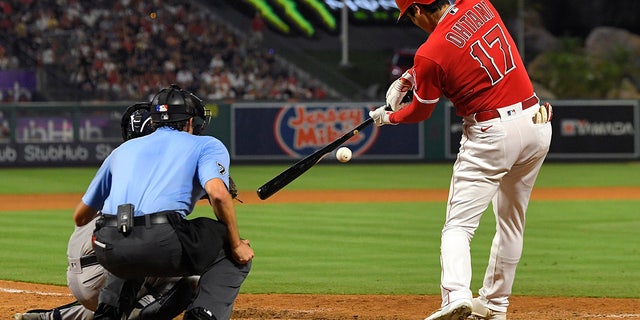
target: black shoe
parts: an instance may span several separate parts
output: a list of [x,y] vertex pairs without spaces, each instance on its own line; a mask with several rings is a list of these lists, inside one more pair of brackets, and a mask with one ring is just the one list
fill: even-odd
[[217,320],[217,319],[213,314],[212,312],[204,308],[200,307],[196,307],[196,308],[190,310],[186,312],[184,317],[183,320]]

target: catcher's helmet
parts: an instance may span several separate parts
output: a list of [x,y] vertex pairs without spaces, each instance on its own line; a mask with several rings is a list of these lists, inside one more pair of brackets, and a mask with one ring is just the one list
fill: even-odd
[[123,140],[126,141],[130,139],[143,136],[151,133],[155,130],[151,123],[149,108],[150,108],[150,104],[146,102],[141,103],[136,103],[128,107],[124,113],[121,120],[121,127]]
[[397,22],[398,21],[399,21],[403,18],[406,13],[407,10],[411,5],[416,4],[420,4],[429,5],[435,2],[437,0],[395,0],[397,6],[400,11]]
[[150,109],[151,117],[154,123],[167,123],[184,121],[194,117],[194,126],[193,130],[194,134],[200,134],[209,121],[209,110],[205,109],[203,101],[192,93],[182,89],[178,85],[172,84],[170,87],[162,89],[156,94],[152,100]]

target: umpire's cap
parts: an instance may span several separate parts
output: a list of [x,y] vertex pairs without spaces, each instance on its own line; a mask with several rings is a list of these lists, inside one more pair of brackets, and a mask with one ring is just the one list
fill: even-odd
[[200,119],[194,125],[194,134],[200,134],[204,128],[208,123],[210,117],[209,112],[205,108],[203,101],[192,93],[182,89],[177,85],[173,84],[170,87],[161,89],[152,99],[150,108],[151,118],[154,123],[166,123],[183,121],[192,118]]
[[416,4],[420,4],[429,5],[435,2],[435,0],[395,0],[397,6],[400,11],[397,22],[398,21],[399,21],[403,18],[407,11],[407,10],[411,5]]
[[150,111],[152,119],[155,123],[168,122],[174,122],[186,120],[193,117],[205,118],[205,111],[203,102],[192,93],[182,89],[178,85],[172,84],[170,87],[161,89],[154,97],[151,102],[151,107]]

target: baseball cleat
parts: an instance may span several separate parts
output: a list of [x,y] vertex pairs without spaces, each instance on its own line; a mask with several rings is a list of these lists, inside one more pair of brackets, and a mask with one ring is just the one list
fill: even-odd
[[467,300],[462,299],[453,302],[441,308],[429,316],[424,320],[466,320],[471,313],[472,309],[472,303]]
[[472,312],[468,319],[469,320],[507,320],[506,312],[497,311],[489,309],[489,308],[482,304],[478,298],[474,298],[472,302]]

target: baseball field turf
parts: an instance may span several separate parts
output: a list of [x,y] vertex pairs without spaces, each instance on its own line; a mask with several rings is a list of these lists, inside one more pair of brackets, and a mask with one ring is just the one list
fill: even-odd
[[[305,202],[252,201],[256,188],[286,168],[287,164],[262,166],[238,165],[232,167],[231,173],[246,201],[235,205],[242,237],[250,239],[256,255],[251,273],[242,289],[243,293],[418,294],[439,294],[439,240],[446,200],[398,201],[394,199],[400,193],[419,190],[447,192],[451,164],[365,164],[353,163],[337,165],[320,163],[281,191],[317,190],[317,200]],[[640,298],[640,193],[640,172],[640,162],[622,163],[548,163],[543,166],[535,188],[550,194],[569,188],[579,193],[565,199],[549,197],[533,198],[528,209],[524,251],[514,287],[514,295]],[[0,204],[0,279],[60,285],[66,284],[66,243],[73,229],[72,209],[16,210],[6,204]],[[72,194],[79,200],[97,168],[56,169],[0,169],[0,199],[6,202],[11,196],[24,195],[20,201],[38,203],[40,194]],[[479,288],[494,228],[493,215],[489,210],[485,215],[472,243],[474,275],[472,289]],[[631,195],[609,200],[590,193],[599,190],[631,190]],[[331,195],[342,193],[348,196],[355,191],[367,193],[367,200],[360,200],[354,193],[353,202],[332,201]],[[210,215],[212,210],[202,205],[196,207],[195,215]]]

